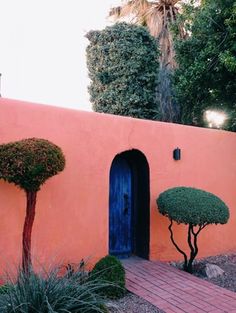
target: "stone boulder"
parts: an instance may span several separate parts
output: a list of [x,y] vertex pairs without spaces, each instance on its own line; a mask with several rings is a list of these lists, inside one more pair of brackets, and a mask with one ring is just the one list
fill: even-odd
[[218,266],[214,264],[207,263],[205,267],[205,273],[207,277],[211,279],[212,278],[219,277],[217,276],[222,276],[224,274],[224,270],[223,270]]

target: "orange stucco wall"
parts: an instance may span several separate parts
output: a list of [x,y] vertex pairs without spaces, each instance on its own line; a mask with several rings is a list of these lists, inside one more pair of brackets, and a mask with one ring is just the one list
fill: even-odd
[[[172,260],[181,258],[170,242],[167,228],[168,220],[160,215],[156,208],[155,200],[159,193],[167,188],[181,185],[197,187],[214,193],[223,199],[230,208],[231,219],[227,225],[211,226],[202,232],[199,243],[200,247],[199,256],[211,255],[236,250],[235,236],[236,232],[236,133],[190,127],[166,123],[148,121],[102,114],[59,108],[10,100],[1,98],[0,103],[0,144],[31,137],[45,138],[57,144],[63,149],[67,163],[64,172],[48,180],[39,192],[32,241],[34,260],[40,263],[47,261],[79,262],[81,258],[88,257],[96,259],[108,253],[109,174],[111,163],[116,154],[126,150],[138,149],[146,156],[150,169],[150,259]],[[18,263],[21,256],[21,237],[25,212],[25,202],[24,193],[13,185],[0,181],[0,263]],[[175,229],[176,237],[181,245],[185,245],[184,227],[178,225]],[[173,161],[172,152],[175,147],[180,147],[182,151],[182,160]]]

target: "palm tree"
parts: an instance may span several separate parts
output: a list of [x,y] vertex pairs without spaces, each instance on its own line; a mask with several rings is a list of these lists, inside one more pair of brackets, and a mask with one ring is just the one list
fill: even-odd
[[[179,0],[155,0],[151,1],[145,0],[130,0],[125,2],[122,6],[112,8],[109,14],[111,16],[118,20],[128,17],[130,22],[146,26],[150,32],[158,41],[160,49],[160,59],[159,82],[157,88],[157,97],[159,97],[160,109],[159,108],[161,121],[174,122],[178,122],[180,118],[180,112],[179,105],[174,101],[173,92],[171,85],[171,73],[176,67],[175,54],[172,33],[170,27],[174,23],[179,12],[178,2],[182,2]],[[185,36],[183,27],[179,27],[179,33],[181,37]]]

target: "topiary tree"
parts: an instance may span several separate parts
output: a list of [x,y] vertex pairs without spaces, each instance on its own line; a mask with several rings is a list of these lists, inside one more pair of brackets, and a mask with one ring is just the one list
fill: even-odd
[[90,97],[94,111],[148,119],[158,119],[158,105],[155,93],[158,75],[157,70],[159,66],[158,56],[159,56],[157,45],[154,38],[148,32],[144,27],[123,23],[119,23],[100,31],[90,31],[86,37],[91,41],[87,49],[87,64],[91,83],[89,89]]
[[65,158],[60,148],[54,144],[44,139],[31,138],[6,144],[0,145],[0,178],[10,183],[13,183],[25,191],[27,199],[26,214],[24,225],[22,242],[23,246],[22,255],[22,266],[24,273],[28,274],[32,264],[31,257],[31,236],[33,224],[35,216],[35,210],[37,193],[40,189],[41,185],[45,183],[46,180],[64,169],[65,165]]
[[98,292],[102,295],[109,298],[114,299],[124,296],[125,290],[125,272],[124,268],[122,264],[116,257],[109,255],[107,255],[97,262],[94,267],[91,273],[91,278],[102,282],[105,283],[105,287],[104,287]]
[[[198,245],[197,240],[200,233],[208,224],[226,224],[229,218],[229,210],[225,203],[219,198],[213,194],[202,190],[188,187],[175,187],[167,190],[160,194],[157,200],[157,205],[160,213],[163,215],[168,217],[170,221],[169,229],[170,233],[170,239],[175,247],[184,257],[184,270],[191,273],[193,269],[192,266],[194,260],[198,253]],[[190,251],[190,257],[188,258],[187,254],[178,246],[174,239],[172,227],[174,221],[178,224],[182,223],[188,225],[188,231],[187,240]]]

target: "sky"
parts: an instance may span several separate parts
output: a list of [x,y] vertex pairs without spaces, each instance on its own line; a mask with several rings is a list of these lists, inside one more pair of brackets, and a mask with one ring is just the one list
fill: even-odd
[[110,7],[120,4],[120,0],[88,0],[84,1],[74,0],[0,0],[0,55],[1,91],[2,97],[9,98],[84,110],[91,110],[87,88],[89,82],[86,64],[86,48],[88,41],[84,36],[89,30],[102,29],[111,23],[106,19]]

